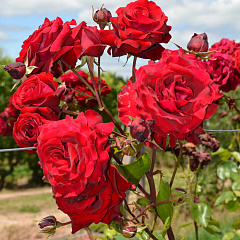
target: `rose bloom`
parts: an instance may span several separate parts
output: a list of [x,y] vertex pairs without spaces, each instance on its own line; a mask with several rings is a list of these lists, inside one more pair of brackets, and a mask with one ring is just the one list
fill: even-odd
[[219,89],[225,92],[228,92],[232,90],[235,90],[240,83],[239,80],[240,76],[240,72],[235,68],[235,59],[234,52],[238,49],[240,48],[240,43],[235,44],[235,40],[231,41],[228,39],[222,39],[221,41],[216,43],[212,45],[209,51],[218,51],[208,56],[211,59],[215,59],[213,60],[208,60],[207,63],[213,68],[214,72],[214,77],[213,79],[215,83],[219,86]]
[[[17,120],[14,125],[13,132],[13,137],[19,147],[36,147],[37,145],[37,139],[39,135],[39,126],[40,126],[47,123],[51,120],[57,120],[57,116],[56,115],[50,108],[44,107],[40,108],[28,107],[22,110]],[[36,150],[27,150],[27,152],[31,154],[36,153]]]
[[112,17],[110,20],[113,26],[113,30],[100,30],[101,40],[106,44],[111,46],[112,54],[113,57],[129,54],[139,57],[148,59],[157,60],[161,58],[161,55],[164,49],[159,43],[168,43],[171,38],[169,32],[172,28],[166,24],[168,19],[162,11],[160,7],[156,5],[153,1],[143,0],[139,0],[130,3],[125,7],[118,8],[116,12],[119,17]]
[[15,107],[20,110],[26,107],[32,106],[37,107],[48,107],[52,109],[57,112],[59,111],[59,107],[60,99],[65,90],[64,86],[58,88],[58,83],[53,80],[52,74],[48,73],[42,73],[35,75],[31,76],[28,78],[19,86],[17,90],[13,95],[12,102]]
[[[71,90],[69,93],[70,95],[74,95],[75,97],[78,101],[78,105],[79,105],[81,109],[87,109],[92,108],[97,105],[97,101],[94,99],[92,99],[88,96],[93,96],[93,94],[83,82],[76,74],[71,71],[69,71],[61,76],[59,79],[60,80],[65,82],[67,86],[74,88],[80,92],[74,92],[74,94]],[[101,79],[101,95],[105,97],[111,92],[111,88],[109,86],[105,81],[106,80]],[[85,72],[81,71],[78,71],[79,75],[92,87],[93,87],[92,81]],[[95,82],[97,89],[98,87],[98,78],[94,77]],[[68,95],[64,95],[67,97],[68,99]]]
[[73,233],[84,227],[88,226],[93,222],[97,223],[101,221],[108,224],[120,214],[120,206],[125,196],[125,192],[130,188],[130,183],[122,177],[114,167],[110,165],[110,143],[108,138],[114,127],[113,123],[103,123],[101,116],[92,110],[87,110],[84,115],[83,111],[75,120],[68,116],[65,119],[51,122],[40,127],[40,134],[38,138],[38,147],[37,151],[40,161],[40,165],[43,170],[45,178],[52,185],[54,196],[59,207],[62,211],[69,215],[72,221]]
[[119,117],[122,122],[127,125],[131,124],[131,120],[129,116],[136,117],[140,117],[146,121],[152,122],[151,128],[156,142],[164,148],[166,147],[166,137],[170,135],[170,146],[174,147],[177,139],[190,141],[196,144],[201,143],[197,136],[204,132],[201,126],[204,120],[209,118],[217,109],[217,104],[213,103],[222,96],[217,87],[212,81],[208,72],[207,72],[203,62],[196,61],[192,55],[188,55],[181,51],[173,51],[168,54],[164,53],[162,59],[157,63],[149,62],[149,64],[140,68],[136,72],[136,82],[123,87],[118,97],[118,103]]
[[234,52],[235,62],[235,66],[234,66],[238,71],[240,74],[240,48],[238,49]]
[[16,60],[16,62],[20,62],[27,63],[27,66],[34,66],[38,67],[32,72],[34,74],[44,72],[48,72],[53,73],[54,77],[58,77],[70,67],[75,67],[77,60],[84,55],[95,56],[101,56],[105,47],[97,37],[98,33],[96,27],[87,27],[86,23],[83,22],[74,28],[71,28],[70,25],[78,25],[74,19],[63,24],[62,18],[57,17],[53,22],[46,18],[43,24],[27,39],[23,42],[22,49],[19,56]]
[[0,135],[6,136],[10,136],[12,135],[14,123],[15,123],[19,115],[19,113],[20,111],[15,108],[12,104],[12,95],[9,100],[8,106],[4,109],[4,111],[0,113]]

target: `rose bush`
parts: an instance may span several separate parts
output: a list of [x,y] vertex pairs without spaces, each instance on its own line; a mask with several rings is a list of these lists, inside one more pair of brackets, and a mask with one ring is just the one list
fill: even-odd
[[205,70],[209,68],[202,62],[198,63],[191,55],[185,54],[182,50],[164,54],[159,62],[155,63],[151,62],[147,65],[140,67],[136,72],[136,82],[128,84],[130,86],[123,87],[118,97],[118,103],[119,117],[122,122],[128,126],[131,122],[131,117],[140,117],[144,120],[152,123],[151,127],[156,142],[165,147],[167,134],[170,134],[170,146],[174,147],[177,139],[190,141],[197,144],[199,141],[197,135],[204,132],[201,127],[203,120],[208,119],[217,109],[216,101],[222,96],[217,87],[211,79],[209,73]]
[[112,17],[110,20],[113,26],[113,30],[100,30],[101,39],[105,44],[110,45],[109,52],[112,51],[112,56],[114,57],[129,54],[139,57],[148,59],[157,60],[161,58],[161,55],[164,49],[159,43],[168,43],[172,36],[168,33],[172,28],[166,24],[168,19],[162,11],[160,7],[155,4],[154,2],[145,0],[138,0],[130,3],[125,7],[118,8],[116,12],[119,17]]
[[32,106],[37,107],[49,107],[57,112],[59,111],[59,107],[60,99],[65,90],[65,87],[58,87],[58,83],[53,80],[53,75],[49,73],[43,73],[35,75],[28,78],[18,87],[17,91],[13,94],[12,103],[16,108],[20,110],[26,107]]

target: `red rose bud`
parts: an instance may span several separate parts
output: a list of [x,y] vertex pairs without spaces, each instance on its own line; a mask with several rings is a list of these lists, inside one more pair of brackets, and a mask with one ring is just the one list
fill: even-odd
[[108,23],[110,22],[110,18],[112,17],[111,12],[105,8],[101,7],[99,11],[98,9],[95,13],[94,12],[92,16],[94,21],[98,24],[99,24],[100,29],[103,30],[107,24]]
[[188,50],[193,50],[195,52],[207,52],[208,50],[208,40],[207,35],[206,33],[198,34],[194,33],[194,34],[189,42],[187,46]]
[[53,216],[48,216],[44,218],[39,222],[39,224],[38,225],[41,230],[40,229],[40,233],[46,233],[50,235],[48,236],[53,236],[55,234],[56,230],[56,228],[60,227],[61,225],[61,223],[57,221],[57,219]]
[[26,71],[26,67],[24,63],[20,62],[15,62],[17,63],[14,63],[4,66],[4,70],[8,72],[11,77],[15,79],[20,79],[25,75]]
[[137,232],[137,228],[136,226],[131,224],[127,222],[127,224],[126,222],[123,226],[122,235],[127,238],[131,238],[134,237]]
[[145,121],[138,117],[132,121],[132,122],[130,126],[130,130],[131,136],[140,142],[152,141],[151,140],[151,132],[150,128],[149,123]]

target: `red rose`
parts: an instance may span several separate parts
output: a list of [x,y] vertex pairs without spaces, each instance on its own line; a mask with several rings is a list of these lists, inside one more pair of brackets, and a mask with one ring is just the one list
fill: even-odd
[[[49,120],[57,120],[57,116],[55,114],[51,109],[46,107],[40,108],[28,107],[30,108],[24,108],[18,118],[14,125],[13,132],[13,137],[19,147],[36,147],[37,145],[37,139],[39,135],[39,126],[40,126],[49,122]],[[27,150],[27,152],[31,154],[36,153],[36,150]],[[47,120],[45,117],[42,116],[47,116]]]
[[0,113],[0,135],[6,136],[10,136],[12,135],[14,123],[15,123],[19,115],[19,110],[16,109],[12,104],[12,95],[9,100],[8,108],[7,106],[4,110],[4,111]]
[[[72,20],[63,24],[62,18],[57,17],[54,21],[50,21],[47,17],[43,24],[27,39],[23,42],[22,49],[19,57],[15,60],[18,62],[23,62],[27,61],[28,66],[34,66],[39,67],[33,71],[33,73],[50,72],[56,77],[60,76],[62,72],[59,62],[59,60],[63,60],[68,63],[73,68],[81,54],[83,54],[83,50],[80,44],[78,39],[73,36],[72,29],[69,25],[76,25],[76,21]],[[63,62],[62,64],[63,72],[69,69]]]
[[83,112],[74,120],[68,116],[62,120],[49,123],[40,127],[40,134],[38,138],[38,147],[37,151],[45,178],[49,181],[52,186],[55,199],[60,209],[69,215],[72,220],[73,228],[73,233],[83,227],[88,226],[93,222],[103,221],[107,223],[120,214],[119,208],[122,201],[125,196],[125,191],[129,189],[130,185],[110,164],[110,147],[109,138],[114,126],[112,123],[103,123],[101,116],[94,111],[89,110],[84,113]]
[[[70,71],[60,77],[59,80],[63,81],[67,84],[66,85],[71,87],[74,88],[80,92],[75,92],[74,95],[78,101],[78,105],[79,105],[81,109],[88,109],[93,107],[97,105],[97,101],[89,97],[94,95],[93,94],[83,82],[76,74],[71,71]],[[107,83],[102,79],[101,80],[101,95],[106,97],[111,91],[111,89]],[[88,75],[84,72],[82,71],[78,71],[79,75],[92,87],[93,87],[92,80],[88,79]],[[70,99],[72,99],[73,92],[71,90],[66,97],[67,102],[68,101],[68,97],[70,94]],[[96,86],[98,89],[98,78],[96,77],[94,78]]]
[[48,73],[42,73],[40,74],[34,75],[28,78],[19,86],[17,90],[13,95],[12,103],[16,108],[21,110],[23,108],[31,106],[38,107],[49,107],[54,110],[57,111],[59,110],[58,106],[60,102],[60,99],[66,88],[62,87],[56,88],[58,87],[58,83],[57,82],[53,80],[53,78],[52,74]]
[[[217,106],[214,102],[222,96],[217,87],[211,79],[209,74],[201,61],[201,65],[190,55],[184,54],[184,51],[174,51],[169,54],[163,54],[163,58],[157,63],[150,62],[149,64],[140,68],[136,72],[136,82],[127,87],[121,91],[118,97],[118,103],[121,98],[122,103],[118,104],[121,113],[121,106],[125,106],[124,113],[125,116],[121,115],[120,120],[125,124],[130,125],[131,119],[127,116],[133,116],[132,111],[135,117],[140,117],[146,121],[152,121],[153,125],[151,126],[154,137],[157,142],[164,146],[166,137],[169,133],[171,147],[174,147],[177,139],[191,141],[195,143],[199,143],[197,135],[204,132],[201,127],[203,120],[207,119],[217,110]],[[134,97],[125,100],[121,95],[123,94],[126,96],[128,88],[133,90],[129,93],[130,97],[135,88]],[[123,103],[128,100],[128,105]]]
[[240,83],[239,80],[240,76],[240,72],[235,68],[235,60],[234,53],[236,49],[240,48],[240,43],[235,44],[235,40],[231,41],[228,39],[223,39],[219,42],[214,44],[209,50],[210,51],[217,51],[209,56],[210,59],[214,59],[215,60],[210,60],[206,62],[213,68],[214,72],[214,76],[213,80],[219,87],[219,89],[225,92],[229,92],[231,90],[235,90]]
[[99,191],[93,196],[89,197],[88,194],[81,194],[75,197],[66,198],[64,197],[55,197],[56,202],[60,210],[69,215],[71,219],[72,223],[72,234],[83,228],[88,226],[94,222],[96,224],[100,222],[104,223],[109,224],[120,215],[120,207],[123,201],[126,196],[126,192],[130,187],[130,183],[124,178],[120,174],[116,168],[111,164],[106,174],[107,179],[103,183],[99,183],[98,188],[95,188]]
[[101,37],[103,42],[111,46],[113,56],[120,56],[124,55],[128,53],[135,56],[148,59],[157,60],[161,58],[161,55],[164,49],[159,43],[168,43],[171,37],[169,33],[171,27],[166,24],[168,19],[162,11],[160,7],[156,5],[153,1],[143,0],[139,0],[130,3],[125,7],[118,8],[116,12],[119,17],[113,17],[109,20],[112,22],[113,30],[100,30]]
[[94,195],[94,186],[103,178],[107,168],[110,157],[109,154],[110,146],[108,138],[113,128],[113,123],[102,123],[102,117],[95,112],[90,110],[84,114],[82,113],[74,120],[68,116],[62,120],[50,122],[47,124],[40,127],[40,135],[38,139],[38,154],[43,172],[46,178],[55,189],[55,196],[57,197],[61,196],[74,197],[83,192],[91,189],[91,190]]
[[235,66],[234,66],[238,71],[240,74],[240,48],[238,49],[234,52],[235,62]]

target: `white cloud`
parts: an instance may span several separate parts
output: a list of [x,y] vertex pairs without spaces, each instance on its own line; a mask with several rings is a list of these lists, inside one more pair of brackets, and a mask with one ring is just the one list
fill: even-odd
[[9,34],[4,33],[6,32],[0,31],[0,41],[6,41],[10,39],[11,38],[7,35]]

